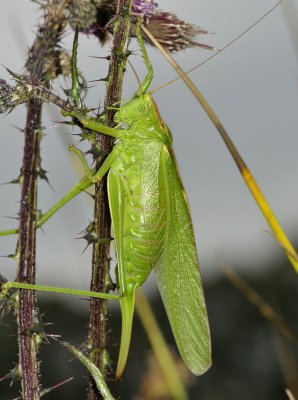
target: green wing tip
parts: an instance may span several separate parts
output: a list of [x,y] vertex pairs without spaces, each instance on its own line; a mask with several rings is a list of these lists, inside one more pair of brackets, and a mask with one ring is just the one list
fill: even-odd
[[198,353],[196,357],[190,357],[184,358],[184,361],[186,365],[193,374],[197,376],[203,375],[204,373],[208,371],[212,364],[212,360],[211,347],[210,340],[206,348],[202,348],[201,347],[199,355]]
[[190,369],[193,374],[197,376],[203,375],[204,373],[208,371],[212,364],[212,360],[210,358],[210,362],[209,360],[208,364],[204,365],[203,367]]

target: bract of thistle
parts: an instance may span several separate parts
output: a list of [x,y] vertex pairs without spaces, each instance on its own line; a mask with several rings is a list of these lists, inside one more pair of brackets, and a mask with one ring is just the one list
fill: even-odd
[[44,96],[40,96],[40,87],[42,86],[32,84],[28,79],[28,77],[11,73],[14,79],[18,83],[14,86],[10,86],[4,79],[0,79],[0,114],[7,113],[11,112],[15,107],[21,104],[28,102],[29,99],[32,98],[43,100]]
[[[44,82],[37,77],[33,77],[17,74],[7,69],[13,79],[17,84],[13,86],[8,84],[4,79],[0,79],[0,114],[9,113],[18,105],[26,103],[31,99],[38,101],[47,102],[55,104],[59,107],[64,110],[68,109],[68,103],[55,94],[45,86]],[[43,173],[41,178],[44,178]]]
[[68,20],[70,25],[73,29],[79,29],[79,31],[88,31],[88,28],[96,23],[98,6],[97,4],[94,4],[94,2],[89,0],[74,0],[68,5],[69,16]]
[[202,43],[195,40],[195,37],[200,34],[207,34],[210,32],[194,25],[186,22],[178,17],[173,13],[165,11],[158,11],[149,18],[148,21],[147,28],[150,32],[157,40],[162,45],[170,52],[176,52],[191,47],[200,47],[206,49],[213,50],[213,47]]
[[4,79],[0,79],[0,114],[5,113],[9,111],[13,108],[12,101],[12,97],[13,89]]

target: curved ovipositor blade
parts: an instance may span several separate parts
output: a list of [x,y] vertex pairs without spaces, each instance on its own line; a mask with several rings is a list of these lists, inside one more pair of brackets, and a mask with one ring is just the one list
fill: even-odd
[[121,340],[119,353],[117,366],[116,373],[116,382],[119,382],[123,374],[126,364],[128,356],[130,345],[133,321],[135,300],[135,291],[133,288],[132,292],[126,294],[126,296],[120,299],[120,303],[122,319]]

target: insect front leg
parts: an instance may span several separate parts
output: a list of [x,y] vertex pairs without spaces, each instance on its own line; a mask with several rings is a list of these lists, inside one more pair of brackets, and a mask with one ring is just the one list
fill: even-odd
[[62,115],[66,117],[68,116],[73,118],[79,121],[79,123],[85,127],[85,128],[110,136],[121,139],[125,139],[127,136],[127,134],[125,130],[121,130],[116,128],[113,128],[103,124],[96,119],[82,113],[78,111],[72,110],[74,111],[64,111],[63,110]]
[[143,81],[142,81],[141,85],[132,98],[136,98],[141,96],[146,93],[152,81],[153,77],[153,68],[149,58],[146,50],[141,32],[141,23],[139,23],[137,27],[136,32],[137,39],[142,55],[143,59],[148,70],[147,74]]
[[[101,167],[97,172],[89,167],[82,152],[73,146],[70,146],[70,150],[77,154],[82,164],[85,171],[85,174],[78,183],[71,188],[58,202],[45,213],[37,217],[36,222],[36,228],[39,228],[61,208],[79,194],[87,189],[96,182],[99,182],[108,171],[113,162],[117,156],[115,150],[111,152],[103,163]],[[121,138],[125,136],[125,131],[119,130],[114,128],[110,128],[76,111],[67,113],[67,115],[72,116],[79,120],[85,127],[114,137]],[[4,236],[14,234],[18,234],[19,229],[11,229],[13,230],[0,231],[0,236]]]
[[78,109],[82,108],[82,102],[80,92],[81,94],[81,85],[78,78],[77,58],[78,44],[78,29],[76,29],[74,38],[73,43],[72,51],[71,64],[71,70],[72,86],[70,92],[70,96],[73,102]]

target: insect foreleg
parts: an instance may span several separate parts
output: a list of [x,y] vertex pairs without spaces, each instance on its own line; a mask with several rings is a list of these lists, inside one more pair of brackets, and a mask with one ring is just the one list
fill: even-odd
[[136,98],[146,93],[152,81],[153,77],[153,68],[148,56],[144,43],[142,36],[141,29],[141,24],[138,24],[136,32],[136,34],[138,42],[142,55],[143,59],[148,70],[147,74],[143,81],[142,81],[141,85],[132,98]]
[[95,174],[93,169],[90,168],[87,162],[83,153],[80,149],[77,148],[72,144],[73,145],[69,145],[69,150],[76,154],[78,157],[84,169],[86,176],[92,181]]
[[[40,228],[44,223],[64,205],[70,201],[73,198],[80,193],[85,190],[93,184],[93,181],[86,174],[77,184],[72,187],[66,195],[62,198],[50,209],[45,213],[37,216],[36,221],[36,228]],[[5,236],[19,233],[19,228],[4,231],[0,231],[0,236]]]
[[72,51],[71,64],[72,87],[70,91],[70,96],[73,102],[77,108],[82,108],[82,103],[80,95],[81,90],[81,86],[78,77],[77,59],[78,41],[78,29],[76,29],[74,38],[73,43]]
[[36,221],[36,228],[40,228],[45,222],[61,208],[73,198],[92,185],[93,182],[85,175],[82,179],[67,192],[65,196],[61,198],[58,202],[45,213],[38,217]]
[[69,116],[74,118],[78,120],[85,128],[110,136],[117,138],[124,138],[127,136],[126,131],[115,128],[108,127],[108,126],[101,123],[97,120],[96,119],[86,115],[77,111],[69,111],[65,112],[62,112],[63,116]]

